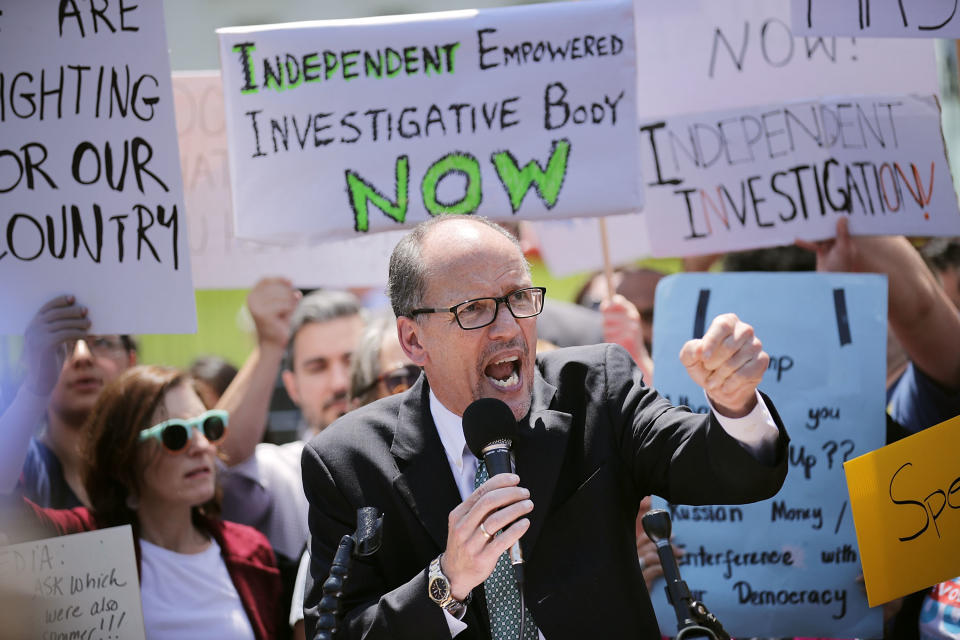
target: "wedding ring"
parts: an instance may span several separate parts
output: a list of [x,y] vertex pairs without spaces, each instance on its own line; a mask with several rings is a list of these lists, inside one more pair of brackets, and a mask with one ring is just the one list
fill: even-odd
[[642,557],[644,556],[638,556],[638,559],[641,572],[643,572],[644,571],[646,567],[646,563],[644,558]]
[[492,538],[493,536],[488,532],[487,531],[484,526],[484,523],[481,522],[479,526],[481,532],[485,537],[488,540]]

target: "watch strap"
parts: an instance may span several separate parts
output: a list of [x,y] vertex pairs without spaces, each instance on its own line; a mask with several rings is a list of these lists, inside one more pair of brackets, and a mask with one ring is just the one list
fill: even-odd
[[452,592],[448,591],[448,597],[442,601],[437,601],[430,592],[430,586],[435,578],[441,578],[448,586],[449,591],[450,581],[443,572],[440,562],[441,555],[431,561],[428,572],[428,596],[442,608],[458,619],[462,619],[468,606],[472,599],[472,592],[462,601],[456,599],[452,596]]

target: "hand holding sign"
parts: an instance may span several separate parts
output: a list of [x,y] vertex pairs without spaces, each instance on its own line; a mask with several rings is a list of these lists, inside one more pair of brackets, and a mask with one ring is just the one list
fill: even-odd
[[849,231],[849,224],[846,218],[840,218],[837,223],[835,238],[816,242],[811,242],[798,239],[794,243],[802,248],[815,253],[817,257],[817,271],[824,272],[833,272],[837,273],[858,271],[857,266],[858,250]]
[[92,325],[87,315],[87,309],[77,304],[74,296],[64,295],[50,300],[40,308],[30,322],[25,332],[23,360],[27,367],[26,385],[31,392],[38,395],[45,395],[51,393],[57,381],[62,364],[63,355],[59,348],[65,341],[83,339]]
[[685,343],[680,353],[680,359],[692,379],[707,392],[709,399],[720,413],[728,417],[741,417],[747,415],[756,404],[756,390],[769,363],[769,355],[763,351],[761,341],[755,337],[753,328],[740,320],[735,314],[724,314],[715,318],[703,338],[691,340]]

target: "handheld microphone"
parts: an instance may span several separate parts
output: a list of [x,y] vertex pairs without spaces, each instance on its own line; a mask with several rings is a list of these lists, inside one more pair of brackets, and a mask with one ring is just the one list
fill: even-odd
[[[467,446],[476,457],[483,460],[491,478],[497,474],[514,472],[511,450],[512,444],[518,433],[517,423],[512,411],[504,402],[495,398],[481,398],[470,404],[463,413],[463,428]],[[509,551],[509,556],[518,584],[523,585],[523,559],[519,542],[514,542]]]

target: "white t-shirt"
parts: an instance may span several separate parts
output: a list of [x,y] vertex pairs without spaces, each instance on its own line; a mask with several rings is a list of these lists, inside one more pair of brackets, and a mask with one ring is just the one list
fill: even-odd
[[221,556],[220,548],[214,539],[205,551],[195,554],[182,554],[165,549],[141,539],[141,594],[146,637],[150,640],[180,640],[216,638],[220,640],[253,640],[255,636],[245,610]]

